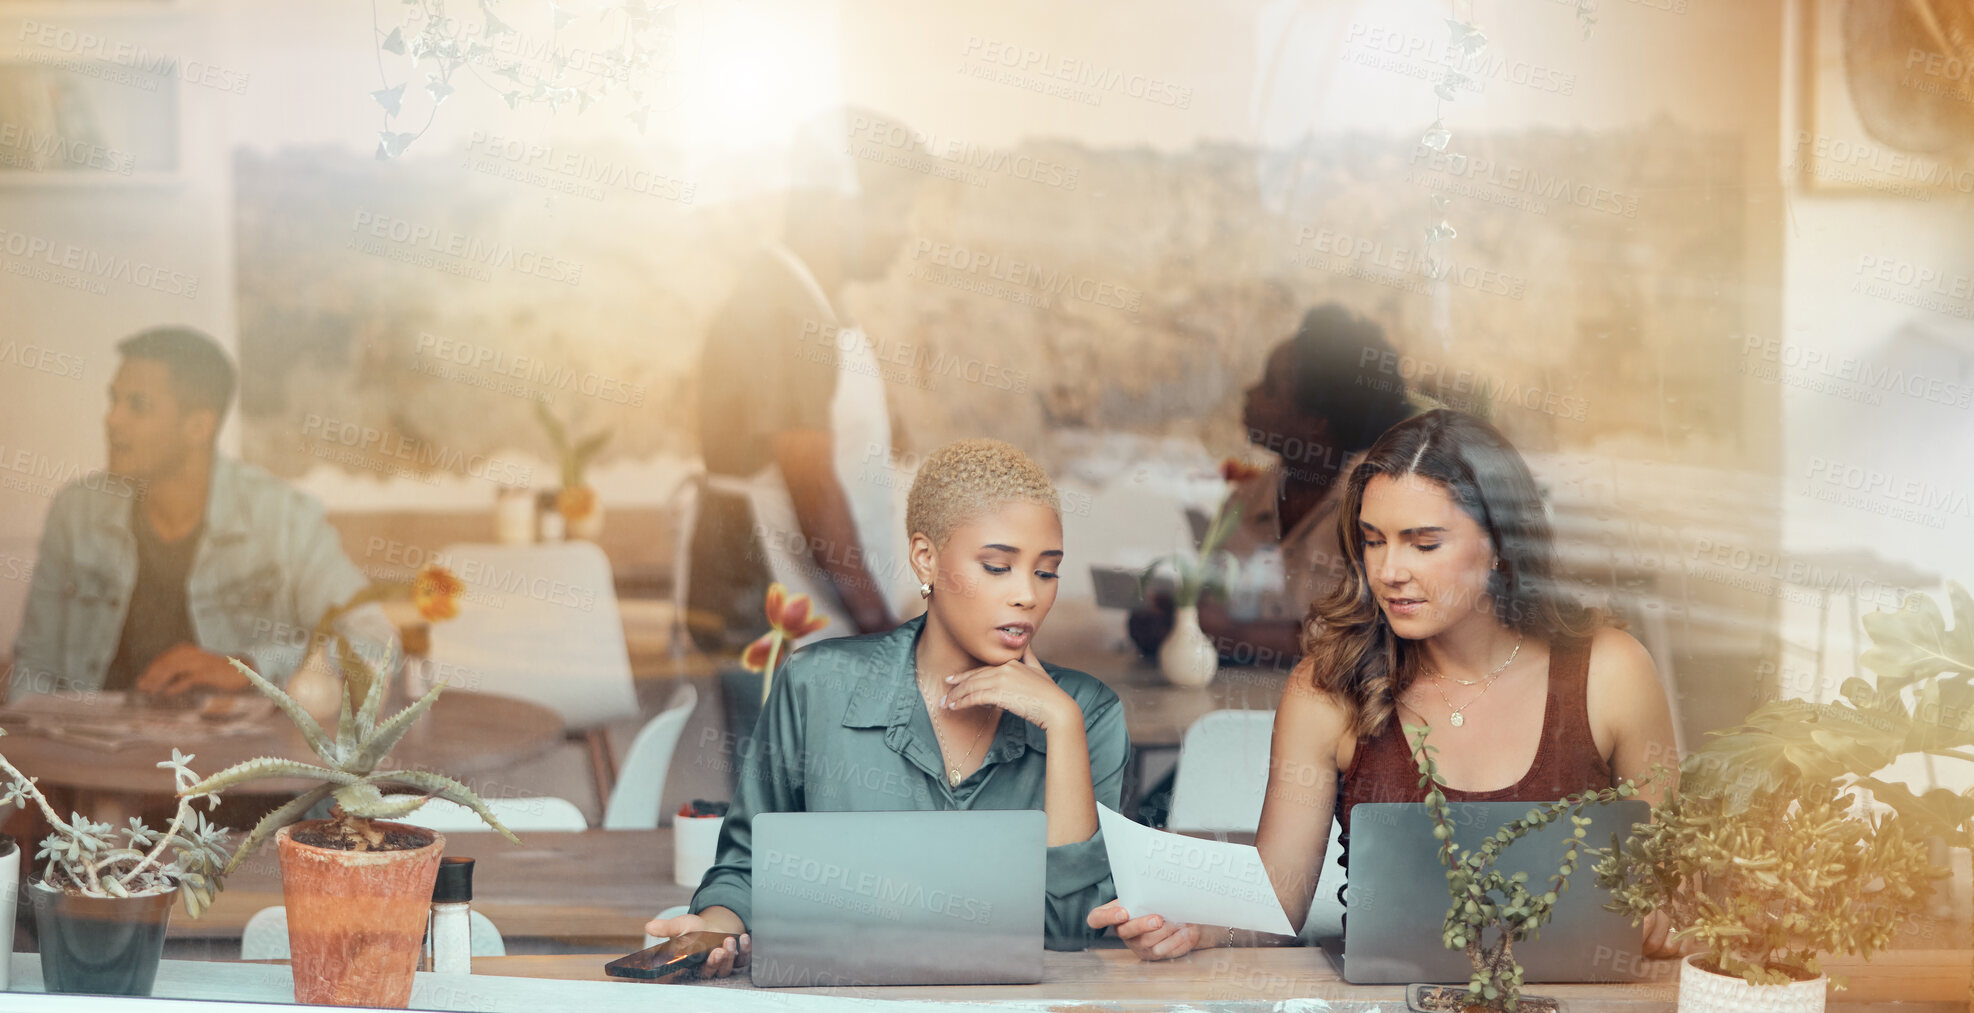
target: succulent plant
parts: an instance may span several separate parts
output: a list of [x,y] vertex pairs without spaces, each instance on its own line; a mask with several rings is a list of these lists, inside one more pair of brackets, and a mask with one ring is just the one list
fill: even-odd
[[[348,681],[333,738],[291,696],[236,659],[232,664],[288,716],[323,763],[319,765],[268,756],[244,761],[183,790],[180,794],[201,795],[268,778],[301,778],[322,782],[269,813],[248,834],[226,869],[230,871],[278,829],[301,820],[315,804],[333,798],[334,834],[358,851],[377,850],[385,837],[371,822],[405,817],[434,796],[468,807],[492,828],[518,844],[520,840],[500,822],[476,794],[458,781],[430,771],[384,768],[388,754],[415,722],[429,710],[446,685],[438,682],[424,697],[387,719],[378,720],[384,692],[379,680],[371,680],[361,704],[353,704]],[[383,785],[407,785],[419,794],[383,795]]]
[[[1582,810],[1634,796],[1639,789],[1631,782],[1533,805],[1526,815],[1496,830],[1479,848],[1469,849],[1455,843],[1453,814],[1439,784],[1434,747],[1426,743],[1429,727],[1407,725],[1403,731],[1413,740],[1428,812],[1432,819],[1451,899],[1444,924],[1443,941],[1448,949],[1463,950],[1473,970],[1464,1002],[1467,1006],[1512,1012],[1520,1006],[1523,969],[1514,959],[1513,944],[1537,937],[1578,865],[1590,821]],[[1567,816],[1573,824],[1573,833],[1566,841],[1557,871],[1540,894],[1530,887],[1527,873],[1505,874],[1494,866],[1505,849],[1524,836]]]
[[74,894],[102,898],[127,898],[179,891],[190,917],[200,918],[221,886],[219,868],[228,861],[226,847],[229,831],[212,824],[193,806],[203,798],[211,809],[220,801],[214,789],[194,790],[197,777],[187,765],[195,757],[173,750],[172,759],[156,765],[173,771],[181,797],[173,819],[161,834],[133,816],[123,829],[75,814],[65,821],[58,816],[31,779],[0,755],[0,765],[9,780],[0,798],[0,806],[37,807],[54,830],[44,841],[34,860],[43,864],[41,880],[48,887]]

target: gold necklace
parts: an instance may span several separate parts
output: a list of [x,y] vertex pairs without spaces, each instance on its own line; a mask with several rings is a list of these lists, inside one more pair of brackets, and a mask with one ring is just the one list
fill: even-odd
[[1509,658],[1480,679],[1474,680],[1448,679],[1434,668],[1428,668],[1436,680],[1468,685],[1485,682],[1485,686],[1477,695],[1456,709],[1442,687],[1436,687],[1437,692],[1441,695],[1450,712],[1449,722],[1454,727],[1462,727],[1465,722],[1463,711],[1487,693],[1498,679],[1499,674],[1515,660],[1523,643],[1523,635],[1518,635],[1517,642]]
[[[947,762],[947,774],[950,786],[956,786],[963,780],[962,769],[984,737],[988,729],[998,725],[998,720],[984,725],[965,754],[956,761]],[[940,746],[943,759],[946,752],[947,744],[938,720],[934,715],[939,708],[928,706],[928,715],[934,728],[936,739]]]

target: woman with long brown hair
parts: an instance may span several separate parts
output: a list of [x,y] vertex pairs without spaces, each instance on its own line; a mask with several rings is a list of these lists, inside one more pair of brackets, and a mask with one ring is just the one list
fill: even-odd
[[[1256,844],[1290,922],[1300,929],[1309,914],[1334,814],[1347,855],[1351,806],[1361,802],[1424,801],[1412,747],[1401,726],[1430,725],[1444,796],[1454,801],[1549,800],[1630,780],[1645,782],[1655,763],[1677,763],[1670,710],[1648,654],[1636,640],[1572,600],[1556,579],[1550,530],[1534,480],[1520,455],[1493,426],[1459,411],[1435,410],[1399,423],[1380,437],[1350,474],[1338,522],[1350,570],[1336,590],[1313,605],[1303,634],[1303,654],[1280,701],[1274,726],[1268,784]],[[1204,946],[1281,944],[1289,939],[1167,921],[1154,912],[1127,912],[1114,900],[1090,912],[1092,928],[1112,927],[1142,959],[1167,959]],[[1670,955],[1662,919],[1646,924],[1646,954]],[[1641,794],[1656,805],[1670,787],[1658,781]]]

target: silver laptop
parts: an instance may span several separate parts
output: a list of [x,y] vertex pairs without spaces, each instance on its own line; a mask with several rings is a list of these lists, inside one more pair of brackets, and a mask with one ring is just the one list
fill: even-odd
[[[1459,984],[1470,980],[1473,971],[1464,952],[1443,947],[1443,923],[1450,901],[1431,818],[1422,803],[1361,803],[1352,809],[1340,974],[1354,985],[1423,982]],[[1549,983],[1677,980],[1678,961],[1642,959],[1642,931],[1624,915],[1603,910],[1609,894],[1595,887],[1594,857],[1581,850],[1577,867],[1538,938],[1515,944],[1514,952],[1530,983]],[[1524,836],[1506,849],[1497,865],[1507,875],[1526,871],[1531,889],[1540,893],[1556,873],[1572,825],[1567,818]],[[1456,843],[1472,849],[1505,825],[1526,815],[1535,802],[1452,802]],[[1649,806],[1639,799],[1586,809],[1590,820],[1585,844],[1606,847],[1614,833],[1623,838],[1635,823],[1649,820]],[[1324,947],[1336,956],[1335,941]]]
[[1046,814],[1039,810],[763,813],[753,819],[753,889],[751,981],[763,987],[1036,983],[1041,980],[1044,933]]

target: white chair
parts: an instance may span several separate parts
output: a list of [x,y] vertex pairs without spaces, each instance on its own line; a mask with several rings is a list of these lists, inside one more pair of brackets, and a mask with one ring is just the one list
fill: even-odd
[[1266,789],[1274,710],[1219,710],[1202,715],[1188,728],[1182,739],[1166,828],[1187,831],[1252,832],[1256,831]]
[[429,655],[433,678],[469,691],[499,694],[529,700],[558,713],[571,731],[585,731],[638,713],[629,658],[609,561],[597,546],[584,540],[524,546],[464,543],[446,546],[440,558],[465,581],[467,589],[457,618],[431,626]]
[[[1167,827],[1171,831],[1256,832],[1266,791],[1274,711],[1220,710],[1203,715],[1190,726],[1182,739]],[[1338,862],[1340,825],[1332,818],[1324,864],[1301,938],[1313,940],[1341,934],[1343,907],[1335,894],[1345,874]]]
[[[285,907],[278,905],[261,909],[253,915],[243,929],[241,940],[241,960],[272,960],[287,959],[291,956]],[[500,957],[506,955],[504,943],[498,930],[490,920],[477,909],[470,912],[470,955],[474,957]]]
[[[501,823],[514,831],[583,831],[589,829],[588,821],[577,806],[565,799],[547,796],[503,798],[486,800],[489,808]],[[475,812],[465,806],[435,797],[397,821],[447,834],[467,832],[493,832]]]
[[622,763],[603,816],[602,828],[608,830],[656,829],[660,824],[662,799],[670,764],[685,726],[697,704],[698,691],[690,682],[682,682],[674,692],[665,710],[645,724],[633,740]]

